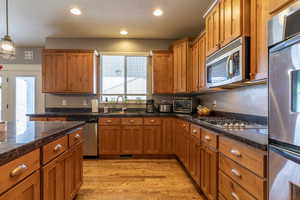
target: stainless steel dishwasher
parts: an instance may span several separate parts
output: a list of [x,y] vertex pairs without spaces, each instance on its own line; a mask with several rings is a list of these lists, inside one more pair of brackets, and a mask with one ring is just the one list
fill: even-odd
[[98,156],[98,122],[97,117],[93,117],[86,115],[74,115],[67,118],[67,121],[85,121],[86,123],[83,129],[84,140],[83,149],[83,156],[91,156],[95,157]]

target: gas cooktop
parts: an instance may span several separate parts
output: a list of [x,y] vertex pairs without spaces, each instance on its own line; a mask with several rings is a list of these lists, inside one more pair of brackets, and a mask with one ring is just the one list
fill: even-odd
[[198,117],[197,119],[224,129],[241,129],[239,130],[248,129],[266,129],[268,128],[267,125],[264,125],[248,121],[244,120],[234,119],[236,118],[218,117]]

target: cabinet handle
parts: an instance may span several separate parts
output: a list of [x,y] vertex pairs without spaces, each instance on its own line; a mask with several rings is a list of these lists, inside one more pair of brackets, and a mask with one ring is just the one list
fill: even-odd
[[112,120],[108,120],[105,122],[110,123],[112,122]]
[[130,120],[130,123],[133,123],[134,121],[135,120]]
[[20,176],[18,175],[20,175],[28,169],[28,167],[24,164],[22,164],[18,166],[10,172],[10,177]]
[[54,148],[54,152],[57,152],[61,150],[62,146],[61,144],[57,144]]
[[241,175],[239,171],[235,169],[231,169],[231,173],[236,176],[239,177],[241,177]]
[[231,193],[231,194],[234,199],[236,200],[240,200],[240,199],[236,193],[234,192]]
[[81,138],[80,134],[76,134],[74,137],[75,140],[77,140]]
[[238,150],[234,149],[233,149],[229,152],[233,155],[239,157],[241,157],[241,154]]
[[210,141],[212,139],[210,137],[206,135],[204,138],[206,141]]
[[194,134],[198,133],[196,132],[198,131],[194,129],[192,132]]
[[149,121],[153,123],[154,121],[155,120],[151,120]]

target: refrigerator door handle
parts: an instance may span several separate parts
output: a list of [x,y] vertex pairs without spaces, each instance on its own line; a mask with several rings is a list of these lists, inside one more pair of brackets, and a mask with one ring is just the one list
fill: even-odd
[[283,156],[288,159],[292,160],[300,164],[300,153],[299,153],[282,148],[277,146],[271,145],[269,145],[270,150],[271,150]]

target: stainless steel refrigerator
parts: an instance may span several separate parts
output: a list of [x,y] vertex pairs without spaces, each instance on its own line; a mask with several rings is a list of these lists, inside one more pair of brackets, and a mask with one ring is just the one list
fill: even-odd
[[300,1],[296,1],[293,5],[272,18],[269,23],[268,37],[269,39],[269,173],[269,200],[300,200]]

